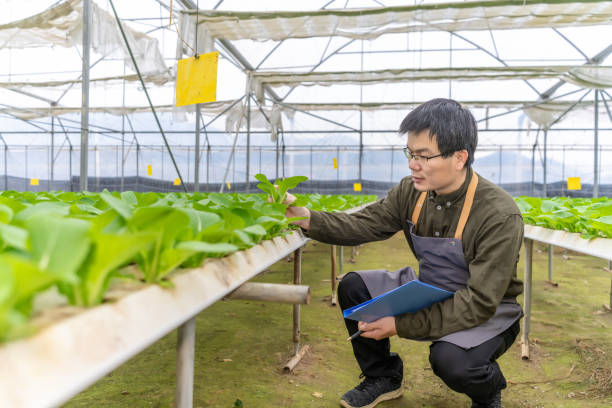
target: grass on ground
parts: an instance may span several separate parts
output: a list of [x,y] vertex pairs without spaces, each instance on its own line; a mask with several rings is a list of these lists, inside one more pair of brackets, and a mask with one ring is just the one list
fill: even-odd
[[[303,284],[311,286],[312,304],[302,307],[302,344],[310,344],[310,350],[292,374],[282,374],[282,366],[292,355],[292,306],[250,301],[219,301],[197,316],[194,391],[194,407],[233,407],[239,399],[245,408],[274,407],[337,407],[341,395],[359,382],[359,369],[353,357],[339,308],[330,306],[330,246],[312,242],[305,248],[303,258]],[[531,361],[521,361],[519,340],[498,360],[510,385],[503,393],[504,407],[612,407],[612,313],[604,313],[601,305],[609,303],[610,275],[602,270],[606,261],[576,254],[565,257],[563,251],[555,252],[553,280],[559,287],[547,284],[547,252],[536,245],[534,252],[534,278],[531,332]],[[165,337],[70,401],[64,407],[173,407],[175,387],[176,332]],[[380,404],[381,408],[470,406],[469,399],[448,389],[433,373],[428,364],[428,343],[408,341],[394,337],[391,348],[402,356],[404,363],[404,398]],[[385,268],[392,270],[408,265],[417,266],[403,235],[398,234],[386,241],[361,246],[355,263],[349,263],[351,248],[344,248],[345,259],[344,271]],[[292,282],[292,264],[282,260],[256,278],[260,282],[288,283]],[[523,276],[522,258],[517,272]]]

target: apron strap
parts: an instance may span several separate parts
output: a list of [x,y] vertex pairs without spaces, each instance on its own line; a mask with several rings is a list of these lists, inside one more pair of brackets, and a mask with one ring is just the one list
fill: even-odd
[[427,195],[427,191],[426,193],[425,191],[420,194],[413,212],[411,220],[414,226],[415,231],[416,231],[416,227],[420,213]]
[[463,231],[465,226],[472,206],[476,188],[478,183],[478,177],[476,173],[477,172],[473,172],[471,180],[466,193],[466,197],[464,202],[459,220],[455,234],[455,239],[461,239]]

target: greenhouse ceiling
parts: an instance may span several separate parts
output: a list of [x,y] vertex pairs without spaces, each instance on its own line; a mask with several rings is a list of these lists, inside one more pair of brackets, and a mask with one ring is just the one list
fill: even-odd
[[[284,1],[194,0],[113,0],[154,106],[159,109],[162,126],[185,130],[194,129],[193,107],[174,109],[176,60],[213,50],[220,51],[217,98],[221,102],[201,105],[204,121],[212,129],[246,128],[246,100],[250,101],[252,129],[306,129],[326,131],[345,129],[395,130],[408,107],[435,97],[451,97],[471,107],[483,127],[508,128],[562,126],[592,128],[595,93],[600,97],[599,121],[603,128],[611,128],[609,112],[612,77],[612,1],[420,1],[406,2],[387,0]],[[21,132],[18,139],[4,135],[10,144],[23,140],[26,132],[43,133],[51,128],[50,117],[57,115],[78,121],[81,103],[83,0],[31,0],[25,8],[22,1],[5,0],[0,25],[0,74],[0,121],[4,130]],[[109,0],[93,0],[89,80],[91,124],[119,133],[126,129],[125,120],[112,118],[125,113],[131,128],[155,131],[141,83],[120,32]],[[79,130],[77,122],[66,127]],[[182,136],[171,136],[176,143]],[[248,92],[253,98],[242,98]]]

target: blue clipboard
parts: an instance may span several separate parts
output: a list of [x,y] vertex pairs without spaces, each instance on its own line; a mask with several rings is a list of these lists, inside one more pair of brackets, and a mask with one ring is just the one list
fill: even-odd
[[412,280],[402,285],[361,304],[352,307],[343,311],[344,318],[358,321],[371,322],[386,316],[393,316],[408,313],[413,313],[445,299],[452,297],[454,293],[428,284],[417,280]]

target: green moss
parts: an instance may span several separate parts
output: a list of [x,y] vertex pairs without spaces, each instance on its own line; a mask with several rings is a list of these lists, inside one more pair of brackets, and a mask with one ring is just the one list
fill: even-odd
[[[302,307],[302,342],[312,348],[292,374],[283,374],[281,369],[292,353],[292,306],[268,303],[240,301],[219,301],[197,317],[194,407],[233,407],[236,400],[240,398],[245,408],[272,407],[336,407],[341,394],[358,383],[359,369],[353,357],[339,308],[330,306],[330,246],[311,242],[305,249],[303,259],[303,283],[311,287],[312,304]],[[562,260],[562,252],[555,253],[553,281],[559,283],[558,288],[547,284],[547,252],[534,250],[534,276],[531,335],[531,361],[521,361],[518,340],[499,361],[510,385],[503,393],[504,407],[608,407],[612,405],[612,390],[604,388],[605,372],[612,374],[612,314],[598,314],[609,301],[610,275],[600,269],[607,264],[602,260],[572,254],[569,260]],[[176,336],[173,332],[70,401],[65,407],[173,407],[175,387]],[[428,344],[392,338],[392,349],[403,356],[405,367],[404,398],[381,404],[382,408],[469,406],[469,399],[450,390],[432,373],[428,361]],[[380,268],[395,269],[416,264],[402,235],[398,234],[389,240],[360,247],[356,264],[350,263],[350,248],[344,248],[344,271]],[[280,261],[255,280],[265,282],[288,283],[292,281],[292,263]],[[522,260],[519,266],[519,277],[523,274]],[[322,398],[313,397],[314,392],[322,394]]]

